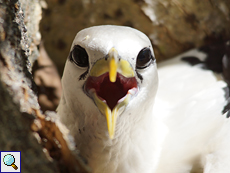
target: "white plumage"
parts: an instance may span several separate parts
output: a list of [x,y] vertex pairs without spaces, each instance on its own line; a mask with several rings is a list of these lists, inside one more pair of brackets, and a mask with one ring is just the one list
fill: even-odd
[[[226,85],[223,81],[218,81],[212,72],[203,70],[197,66],[191,66],[184,62],[180,61],[181,56],[158,64],[159,82],[159,87],[158,82],[157,68],[152,47],[148,38],[142,33],[132,28],[119,26],[97,26],[80,31],[75,38],[72,45],[70,56],[67,60],[62,80],[63,94],[58,109],[61,121],[67,126],[74,137],[82,156],[86,158],[95,173],[111,173],[115,172],[124,173],[187,173],[191,172],[198,173],[225,173],[230,172],[230,151],[228,146],[230,142],[230,122],[222,112],[223,108],[226,102],[222,88]],[[112,67],[116,67],[116,81],[135,79],[137,86],[131,85],[124,98],[119,101],[115,106],[106,102],[113,102],[108,98],[101,102],[103,98],[97,89],[92,89],[96,84],[87,84],[96,81],[101,75],[109,73],[108,79],[112,80],[114,76]],[[113,113],[116,108],[115,117],[115,126],[114,137],[107,117],[113,117]],[[206,55],[194,50],[184,55],[195,55],[202,58]],[[109,86],[113,87],[113,82],[101,83],[97,85],[109,85],[105,89],[109,92],[118,92],[117,90],[109,91]],[[112,114],[102,112],[105,110],[111,110]],[[113,120],[111,120],[111,127],[113,127]],[[88,64],[84,61],[88,58]],[[142,66],[144,62],[146,67]]]

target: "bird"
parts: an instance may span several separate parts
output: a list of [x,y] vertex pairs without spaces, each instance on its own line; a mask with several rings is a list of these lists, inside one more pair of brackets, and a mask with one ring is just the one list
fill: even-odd
[[201,52],[197,49],[189,51],[176,57],[157,64],[152,44],[149,38],[139,30],[127,26],[101,25],[87,28],[79,31],[73,41],[65,66],[62,78],[63,93],[57,111],[58,115],[62,123],[66,125],[74,139],[81,155],[87,160],[94,173],[202,173],[226,173],[230,171],[230,151],[229,147],[230,139],[230,123],[227,117],[229,110],[222,112],[227,103],[224,90],[227,86],[226,82],[209,70],[202,68],[200,64],[192,65],[180,59],[196,55],[200,62],[205,59],[206,54]]

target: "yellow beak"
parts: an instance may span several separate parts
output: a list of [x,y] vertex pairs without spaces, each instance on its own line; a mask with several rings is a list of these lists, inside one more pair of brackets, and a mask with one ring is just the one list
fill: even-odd
[[[95,63],[90,72],[90,76],[97,77],[98,77],[108,72],[109,74],[109,79],[112,83],[116,82],[118,72],[125,77],[128,78],[134,77],[134,72],[131,66],[128,61],[121,59],[119,59],[119,56],[117,51],[115,48],[111,48],[109,52],[107,57],[99,60]],[[110,138],[112,139],[114,138],[116,123],[117,118],[119,114],[121,114],[128,103],[130,99],[130,93],[127,93],[122,102],[117,103],[117,105],[111,110],[105,101],[101,100],[97,95],[95,92],[92,96],[95,102],[95,103],[102,114],[105,115],[107,121],[107,125]]]
[[109,64],[109,77],[111,82],[116,82],[117,72],[117,67],[118,65],[116,61],[118,59],[117,55],[118,57],[118,53],[116,49],[115,48],[111,48],[111,50],[109,52],[110,61]]

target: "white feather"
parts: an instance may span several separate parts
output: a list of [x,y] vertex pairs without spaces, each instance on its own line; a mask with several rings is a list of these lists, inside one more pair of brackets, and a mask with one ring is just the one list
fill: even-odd
[[[130,102],[123,113],[118,117],[114,140],[110,140],[108,136],[106,121],[104,116],[100,112],[94,103],[82,90],[85,80],[78,81],[79,76],[86,71],[67,60],[62,80],[63,88],[63,93],[61,101],[58,108],[58,113],[63,123],[66,124],[76,141],[78,148],[83,156],[88,159],[90,165],[95,173],[113,173],[117,172],[122,173],[184,173],[193,172],[199,173],[203,172],[208,173],[227,173],[230,168],[230,151],[227,146],[230,142],[230,126],[229,121],[221,112],[226,102],[222,88],[226,85],[223,81],[218,81],[212,72],[203,70],[198,66],[192,66],[180,61],[181,55],[171,60],[166,61],[158,65],[159,79],[159,85],[157,93],[158,80],[156,63],[147,68],[138,72],[143,76],[143,81],[137,78],[140,91]],[[83,30],[75,38],[72,47],[77,44],[85,48],[89,56],[89,60],[90,64],[89,71],[97,60],[106,56],[111,48],[115,47],[119,53],[120,57],[128,60],[135,70],[136,56],[143,47],[150,47],[153,52],[149,39],[142,33],[132,28],[116,26],[99,26]],[[203,60],[205,55],[195,50],[188,52],[184,55],[189,55],[198,56]],[[157,95],[155,100],[156,91]]]
[[223,88],[227,85],[222,81],[218,81],[215,76],[211,71],[201,69],[199,66],[191,66],[179,60],[184,56],[194,55],[195,56],[203,56],[196,49],[170,60],[159,64],[158,68],[159,80],[159,88],[155,103],[155,115],[160,116],[168,128],[169,131],[164,142],[157,173],[184,173],[189,172],[222,173],[229,172],[230,166],[227,162],[230,158],[230,151],[227,146],[230,142],[230,124],[225,115],[222,115],[223,108],[226,103]]

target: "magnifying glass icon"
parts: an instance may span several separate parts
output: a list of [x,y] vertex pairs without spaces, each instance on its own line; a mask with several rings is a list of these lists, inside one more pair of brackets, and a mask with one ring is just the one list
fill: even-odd
[[13,155],[9,154],[8,154],[4,156],[3,160],[4,164],[8,166],[12,166],[16,171],[18,168],[15,164],[15,159]]

